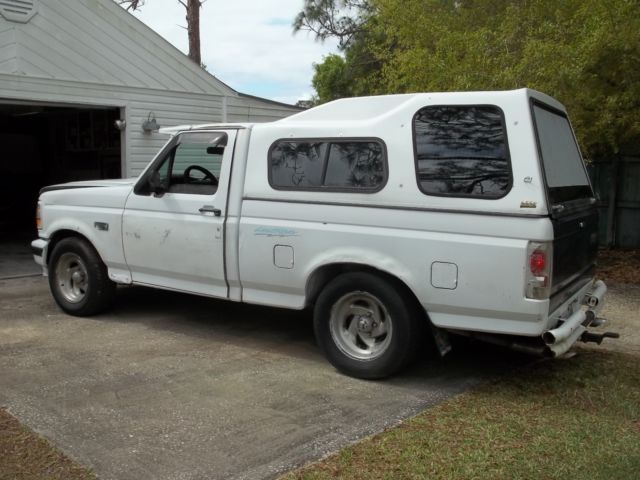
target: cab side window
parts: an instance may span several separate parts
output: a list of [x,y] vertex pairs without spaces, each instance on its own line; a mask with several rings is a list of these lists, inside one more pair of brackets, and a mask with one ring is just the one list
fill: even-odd
[[227,141],[227,135],[223,133],[208,132],[182,133],[177,143],[167,154],[160,164],[156,167],[152,173],[157,178],[165,192],[206,195],[213,195],[217,191],[223,156]]

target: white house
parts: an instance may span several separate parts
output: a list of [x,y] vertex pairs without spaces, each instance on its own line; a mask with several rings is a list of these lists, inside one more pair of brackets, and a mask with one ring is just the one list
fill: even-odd
[[133,176],[140,172],[165,141],[164,137],[154,132],[157,125],[164,127],[187,123],[252,121],[258,122],[275,120],[299,111],[296,107],[246,95],[237,92],[194,63],[186,56],[112,0],[1,0],[0,5],[0,152],[0,225],[27,223],[31,226],[37,190],[45,184],[91,178],[108,178]]

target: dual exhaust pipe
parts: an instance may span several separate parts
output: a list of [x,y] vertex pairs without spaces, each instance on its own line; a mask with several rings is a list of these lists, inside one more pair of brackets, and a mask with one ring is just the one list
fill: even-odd
[[603,297],[607,290],[606,284],[602,280],[598,280],[594,285],[594,287],[592,291],[586,295],[585,300],[585,304],[591,309],[598,311],[602,308],[603,302]]
[[598,327],[604,323],[606,319],[596,316],[604,304],[603,299],[607,289],[603,281],[597,281],[590,292],[585,295],[583,302],[588,308],[576,311],[557,327],[553,329],[545,331],[542,335],[543,342],[540,342],[540,337],[520,337],[507,335],[477,332],[454,331],[454,333],[522,352],[531,355],[546,357],[559,357],[565,354],[579,340],[583,342],[593,342],[599,344],[606,338],[619,338],[618,333],[608,332],[599,334],[587,331],[588,326]]
[[604,338],[619,338],[618,333],[608,332],[598,334],[587,332],[587,327],[591,325],[596,326],[603,324],[605,320],[597,316],[603,305],[603,297],[607,290],[606,285],[600,280],[595,283],[592,291],[585,296],[584,303],[588,306],[588,310],[579,310],[575,312],[559,326],[553,329],[545,331],[541,336],[553,357],[559,357],[565,353],[579,340],[586,342],[593,342],[600,344]]

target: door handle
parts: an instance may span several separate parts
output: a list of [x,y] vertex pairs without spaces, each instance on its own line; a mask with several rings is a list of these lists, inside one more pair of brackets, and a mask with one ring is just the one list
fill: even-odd
[[200,213],[212,213],[216,216],[221,216],[221,210],[210,205],[203,205],[199,210]]

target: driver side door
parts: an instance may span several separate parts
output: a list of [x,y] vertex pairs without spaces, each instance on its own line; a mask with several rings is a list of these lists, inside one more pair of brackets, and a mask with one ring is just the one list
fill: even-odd
[[133,282],[153,286],[223,298],[228,296],[224,259],[224,233],[229,183],[236,131],[231,130],[185,132],[160,156],[141,178],[127,201],[123,217],[123,245],[127,264],[131,272]]

